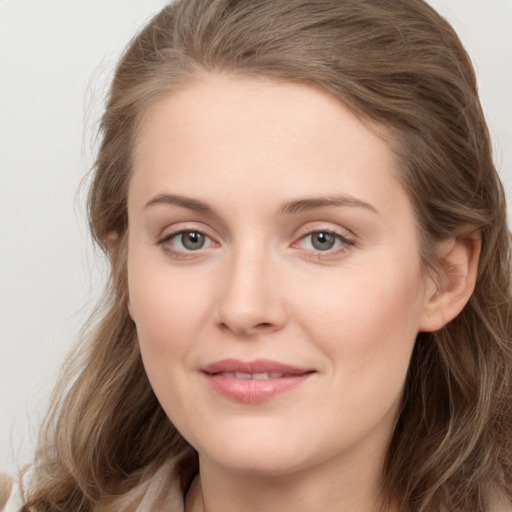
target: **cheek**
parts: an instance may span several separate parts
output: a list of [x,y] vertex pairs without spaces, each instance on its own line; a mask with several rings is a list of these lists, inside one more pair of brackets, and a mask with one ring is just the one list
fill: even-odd
[[137,328],[140,346],[144,356],[154,355],[156,361],[165,354],[179,355],[187,349],[186,341],[194,338],[194,332],[200,324],[199,318],[204,314],[204,298],[208,296],[204,289],[196,285],[193,279],[184,278],[185,273],[171,273],[165,266],[143,262],[134,255],[128,262],[128,289],[131,314]]
[[187,305],[187,298],[177,296],[159,282],[154,287],[147,281],[143,284],[135,284],[130,287],[130,298],[134,320],[138,331],[141,344],[151,344],[155,350],[164,350],[169,346],[171,338],[180,338],[186,331],[190,323],[186,313],[191,310]]
[[[185,372],[190,352],[194,347],[194,340],[198,340],[198,324],[200,291],[189,283],[180,283],[180,278],[171,280],[167,274],[154,270],[151,265],[138,266],[135,259],[129,266],[129,293],[133,319],[136,325],[138,339],[144,367],[155,393],[167,414],[173,420],[175,411],[187,410],[191,405],[182,401],[182,396],[176,391],[183,389]],[[174,405],[170,409],[169,404]]]
[[307,298],[307,304],[298,307],[302,310],[301,321],[305,329],[309,329],[311,339],[315,339],[336,361],[352,361],[354,371],[359,371],[361,366],[373,365],[376,369],[384,362],[389,365],[398,365],[402,368],[407,367],[410,355],[418,330],[418,324],[422,307],[423,283],[419,264],[408,267],[396,265],[380,266],[375,272],[368,267],[360,271],[354,268],[327,283],[320,289],[314,286],[303,296]]
[[342,288],[340,283],[334,283],[330,293],[316,294],[310,302],[315,305],[308,311],[309,336],[326,356],[325,364],[333,379],[332,388],[336,393],[336,401],[339,405],[339,417],[342,425],[349,418],[355,429],[366,429],[386,418],[391,422],[400,401],[417,332],[418,317],[421,310],[421,276],[414,271],[402,274],[398,271],[394,274],[368,271],[363,278],[344,278]]

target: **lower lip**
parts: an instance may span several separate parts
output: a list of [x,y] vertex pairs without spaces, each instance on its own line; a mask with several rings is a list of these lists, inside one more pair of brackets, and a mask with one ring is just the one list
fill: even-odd
[[278,395],[291,390],[297,387],[310,377],[312,373],[302,374],[278,378],[260,379],[238,379],[222,375],[208,374],[204,374],[213,390],[226,397],[233,400],[245,403],[260,403],[268,400]]

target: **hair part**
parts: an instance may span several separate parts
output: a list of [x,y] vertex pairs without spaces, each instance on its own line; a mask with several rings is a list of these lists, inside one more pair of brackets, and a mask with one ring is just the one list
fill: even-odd
[[468,229],[480,233],[482,248],[475,292],[460,315],[437,333],[419,333],[410,365],[401,409],[387,455],[382,482],[384,496],[397,503],[401,512],[426,512],[432,510],[490,512],[493,497],[499,491],[512,498],[512,347],[511,343],[510,242],[503,189],[492,161],[490,138],[479,101],[475,75],[470,60],[450,25],[421,0],[185,0],[165,7],[132,42],[119,62],[101,125],[102,142],[97,159],[88,204],[92,236],[106,252],[111,244],[112,274],[105,301],[98,310],[99,320],[69,361],[42,433],[35,468],[35,483],[24,510],[95,510],[108,500],[114,510],[143,487],[166,460],[176,458],[184,489],[197,469],[197,457],[165,415],[155,397],[143,369],[134,326],[126,309],[126,272],[127,196],[138,126],[150,106],[209,71],[237,74],[308,85],[329,93],[382,133],[400,162],[399,177],[414,206],[421,242],[421,253],[425,268],[436,269],[435,242],[450,237],[468,236]]

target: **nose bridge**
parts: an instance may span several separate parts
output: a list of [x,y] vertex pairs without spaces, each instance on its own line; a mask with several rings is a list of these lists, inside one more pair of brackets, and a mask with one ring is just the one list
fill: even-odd
[[220,324],[239,334],[248,333],[264,330],[271,330],[279,328],[285,322],[284,306],[276,283],[277,263],[267,245],[255,238],[247,237],[243,242],[235,246],[226,263],[226,271],[218,306],[218,317]]

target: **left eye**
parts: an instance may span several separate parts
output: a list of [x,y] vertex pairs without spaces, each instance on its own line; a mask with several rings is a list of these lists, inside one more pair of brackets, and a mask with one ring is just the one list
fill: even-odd
[[164,244],[166,243],[172,245],[175,250],[182,251],[196,251],[201,249],[212,242],[208,236],[198,231],[189,230],[191,231],[182,231],[166,237],[162,242]]
[[336,233],[328,231],[317,231],[305,235],[302,239],[303,247],[307,249],[318,251],[328,251],[345,244],[352,245],[351,241]]

